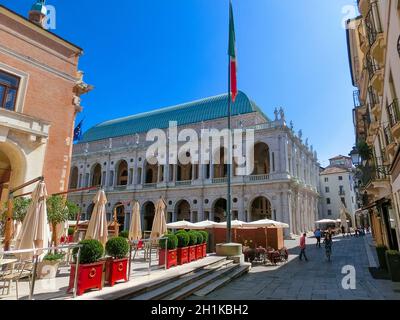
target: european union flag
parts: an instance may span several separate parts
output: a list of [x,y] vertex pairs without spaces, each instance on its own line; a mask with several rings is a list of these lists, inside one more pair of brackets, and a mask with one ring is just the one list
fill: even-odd
[[77,141],[81,140],[82,138],[82,128],[83,120],[81,120],[79,124],[78,124],[74,130],[74,142]]

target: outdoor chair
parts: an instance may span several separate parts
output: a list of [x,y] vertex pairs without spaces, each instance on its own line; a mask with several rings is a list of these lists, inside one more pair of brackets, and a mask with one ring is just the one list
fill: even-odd
[[19,281],[23,279],[28,279],[29,290],[31,287],[31,282],[33,271],[33,263],[30,261],[21,261],[12,266],[11,270],[5,272],[5,274],[1,278],[2,283],[3,281],[2,294],[3,296],[6,288],[7,290],[7,295],[9,295],[12,281],[15,281],[16,285],[16,295],[17,301],[19,297],[18,286]]

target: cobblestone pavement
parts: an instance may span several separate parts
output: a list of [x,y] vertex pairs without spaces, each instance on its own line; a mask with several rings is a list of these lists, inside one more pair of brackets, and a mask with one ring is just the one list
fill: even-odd
[[[393,299],[400,300],[399,283],[394,283],[389,280],[374,280],[370,274],[368,267],[373,264],[376,258],[375,249],[367,244],[372,241],[371,235],[362,238],[346,237],[348,238],[336,237],[334,241],[331,263],[326,260],[324,248],[316,248],[314,239],[308,238],[307,254],[309,262],[298,260],[299,250],[297,246],[299,240],[290,240],[285,242],[290,251],[290,259],[288,263],[279,267],[256,266],[246,275],[232,282],[204,298],[212,300],[267,300],[271,299],[286,300],[347,300],[352,299],[373,300],[386,300]],[[347,265],[355,266],[356,273],[356,290],[345,290],[342,286],[342,281],[345,276],[342,272],[342,268]],[[190,299],[200,299],[193,297]]]

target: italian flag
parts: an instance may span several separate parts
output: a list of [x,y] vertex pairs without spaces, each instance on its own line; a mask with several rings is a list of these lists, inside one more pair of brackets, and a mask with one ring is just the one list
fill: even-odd
[[237,71],[236,48],[236,41],[235,34],[234,19],[232,5],[231,0],[230,2],[229,25],[229,43],[228,54],[230,58],[230,89],[232,100],[234,103],[238,93],[237,86]]

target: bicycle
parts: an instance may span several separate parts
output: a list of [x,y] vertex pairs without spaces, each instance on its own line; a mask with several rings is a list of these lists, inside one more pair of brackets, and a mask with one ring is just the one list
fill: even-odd
[[326,256],[329,262],[331,261],[331,254],[332,252],[331,245],[327,245],[326,248]]

